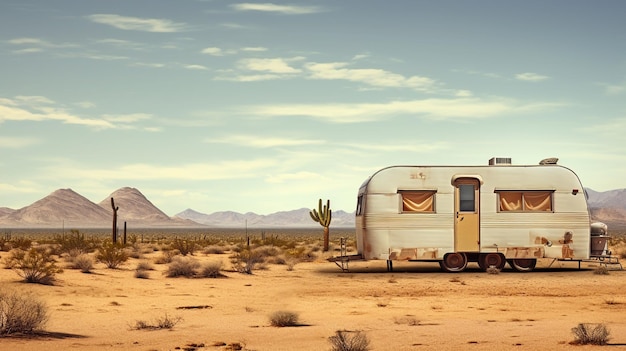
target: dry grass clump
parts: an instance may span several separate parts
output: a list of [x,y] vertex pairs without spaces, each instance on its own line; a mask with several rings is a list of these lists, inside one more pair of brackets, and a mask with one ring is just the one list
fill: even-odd
[[131,326],[131,329],[138,330],[152,330],[167,329],[171,329],[181,321],[182,321],[182,317],[171,317],[166,314],[162,317],[156,318],[153,322],[149,322],[142,320],[137,320],[133,326]]
[[53,284],[55,278],[55,274],[62,272],[62,269],[56,266],[56,261],[52,256],[51,251],[45,248],[33,247],[27,251],[16,249],[12,250],[9,256],[5,260],[5,265],[9,268],[15,270],[27,283],[35,283],[47,285]]
[[225,276],[221,273],[222,267],[223,265],[221,261],[212,261],[206,263],[201,266],[198,272],[198,276],[206,278],[217,278]]
[[369,341],[364,332],[360,331],[347,331],[336,331],[336,335],[329,337],[329,341],[331,345],[331,351],[366,351],[370,350],[370,346]]
[[606,345],[609,339],[610,333],[608,329],[604,324],[600,323],[596,324],[586,323],[580,323],[576,328],[572,328],[572,332],[575,336],[575,340],[571,343],[573,344],[584,345],[588,344],[597,345]]
[[73,259],[70,263],[68,267],[68,268],[73,269],[77,269],[81,271],[83,273],[91,273],[91,271],[94,267],[94,262],[92,258],[88,255],[86,254],[81,254],[73,258]]
[[593,273],[597,275],[609,275],[610,273],[607,267],[602,265],[600,266],[599,266],[595,269],[594,269]]
[[162,250],[162,254],[154,260],[156,264],[167,264],[171,263],[173,259],[177,254],[177,252],[168,248]]
[[499,274],[501,270],[494,266],[491,266],[486,269],[486,273],[491,274]]
[[96,257],[98,261],[104,263],[106,267],[111,269],[115,269],[127,261],[129,257],[126,251],[122,245],[115,243],[110,242],[106,242],[98,249],[98,253]]
[[265,259],[260,252],[253,249],[242,249],[230,257],[232,265],[234,270],[238,272],[248,274],[252,274],[252,271],[257,268],[257,266],[265,261]]
[[289,311],[276,311],[269,316],[270,324],[275,327],[293,327],[299,325],[299,316],[297,313]]
[[75,257],[79,255],[88,253],[93,252],[96,245],[95,240],[90,240],[86,239],[84,234],[82,234],[77,230],[71,230],[70,234],[66,236],[64,235],[55,237],[54,241],[57,245],[60,253],[65,253],[70,255],[70,257]]
[[189,255],[193,255],[197,247],[195,242],[191,240],[187,240],[179,238],[175,238],[170,245],[173,249],[178,251],[181,255],[185,256]]
[[225,251],[224,247],[215,245],[211,245],[206,247],[202,250],[202,253],[206,255],[217,254],[223,254],[226,252]]
[[19,334],[30,334],[42,330],[48,319],[47,308],[44,303],[31,295],[0,287],[0,336],[4,335]]
[[196,275],[196,271],[200,268],[200,263],[196,260],[192,258],[186,257],[174,257],[168,267],[165,273],[167,277],[181,277],[179,276],[188,277],[192,277]]

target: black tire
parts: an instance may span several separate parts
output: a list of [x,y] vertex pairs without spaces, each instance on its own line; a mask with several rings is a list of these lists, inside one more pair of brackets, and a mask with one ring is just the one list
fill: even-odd
[[499,270],[503,269],[506,263],[505,256],[500,253],[488,253],[486,254],[481,254],[479,258],[479,267],[484,271],[493,266]]
[[515,270],[519,272],[529,272],[533,270],[534,270],[537,261],[536,259],[528,258],[525,258],[521,259],[511,259],[508,261],[510,266]]
[[464,270],[467,266],[468,261],[467,256],[463,253],[451,252],[453,253],[448,253],[444,255],[443,261],[440,262],[440,265],[443,270],[447,272],[460,272]]

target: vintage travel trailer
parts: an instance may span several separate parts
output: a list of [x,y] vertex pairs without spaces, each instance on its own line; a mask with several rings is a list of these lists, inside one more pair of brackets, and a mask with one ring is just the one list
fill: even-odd
[[368,178],[359,188],[356,213],[356,239],[359,258],[387,260],[388,268],[392,269],[394,260],[415,261],[431,261],[439,264],[443,270],[451,272],[463,271],[469,262],[476,262],[484,271],[490,267],[503,268],[507,262],[516,271],[530,271],[534,269],[538,258],[585,260],[595,257],[601,258],[607,255],[606,225],[599,223],[591,224],[585,191],[577,175],[571,170],[557,164],[557,159],[544,159],[537,165],[513,165],[509,158],[492,158],[485,166],[393,166],[381,169]]

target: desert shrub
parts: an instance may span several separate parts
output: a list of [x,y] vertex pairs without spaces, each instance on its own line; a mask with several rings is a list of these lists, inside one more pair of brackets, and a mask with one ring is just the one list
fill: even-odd
[[593,272],[594,274],[599,275],[609,275],[610,273],[607,267],[605,266],[598,266]]
[[181,255],[185,256],[189,255],[193,255],[196,249],[196,244],[194,241],[190,240],[186,240],[178,238],[175,238],[171,244],[172,248],[179,251]]
[[146,270],[137,269],[134,274],[135,278],[144,279],[149,279],[149,272]]
[[34,247],[27,251],[17,249],[11,251],[10,256],[6,260],[6,265],[17,272],[27,283],[36,283],[48,285],[52,284],[54,282],[55,274],[62,272],[62,269],[56,266],[56,261],[52,256],[50,250]]
[[272,326],[279,327],[291,327],[299,325],[299,316],[297,313],[289,311],[277,311],[272,313],[269,317],[270,323]]
[[84,234],[82,234],[77,230],[71,230],[70,234],[66,236],[57,236],[54,241],[57,243],[60,252],[70,254],[70,256],[75,257],[81,254],[93,252],[95,247],[95,242],[92,240],[87,240]]
[[236,252],[231,258],[231,262],[235,270],[241,273],[252,274],[252,271],[256,268],[259,263],[265,262],[263,257],[258,251],[248,249],[244,249],[239,252]]
[[30,294],[15,291],[4,288],[0,288],[0,335],[21,334],[27,334],[42,330],[48,319],[47,308],[45,304]]
[[142,261],[138,263],[137,264],[136,270],[154,270],[154,268],[150,262],[148,261]]
[[128,255],[125,250],[123,246],[119,244],[107,241],[98,249],[98,253],[96,257],[98,261],[104,263],[107,268],[114,269],[118,268],[121,264],[125,263],[128,259]]
[[369,340],[367,338],[364,332],[358,331],[336,331],[336,335],[329,337],[329,341],[331,345],[331,351],[366,351],[370,350]]
[[181,276],[188,277],[192,277],[196,275],[196,271],[200,268],[200,263],[196,260],[192,258],[182,257],[175,257],[169,265],[165,273],[167,277],[177,277]]
[[141,330],[146,330],[171,329],[183,319],[180,317],[171,317],[166,314],[162,317],[156,318],[153,322],[149,322],[142,320],[137,320],[134,326],[130,329]]
[[489,274],[499,274],[501,270],[494,266],[489,266],[485,271]]
[[211,246],[205,247],[202,252],[202,253],[206,255],[213,254],[224,254],[225,252],[223,247],[222,246],[212,245]]
[[80,254],[74,258],[69,267],[72,269],[78,269],[83,273],[90,273],[94,266],[94,264],[93,260],[89,255],[85,254]]
[[161,256],[155,258],[155,263],[158,264],[166,264],[171,263],[173,259],[176,255],[176,251],[169,249],[165,250],[165,248],[162,252]]
[[10,249],[17,249],[21,250],[26,251],[30,249],[32,245],[32,241],[30,239],[22,237],[18,237],[13,239],[8,242]]
[[216,278],[224,276],[221,272],[222,266],[222,262],[220,261],[212,261],[202,265],[199,271],[199,276],[207,278]]
[[603,323],[596,324],[584,323],[580,323],[576,328],[572,328],[572,332],[575,336],[574,344],[579,344],[583,345],[587,344],[598,345],[604,345],[608,342],[610,333],[607,327]]

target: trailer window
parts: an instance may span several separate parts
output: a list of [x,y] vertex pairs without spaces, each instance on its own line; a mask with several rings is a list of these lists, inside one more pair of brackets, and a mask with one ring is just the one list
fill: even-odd
[[399,191],[402,201],[402,212],[407,212],[411,213],[418,212],[434,212],[435,191]]
[[499,191],[499,211],[504,212],[510,211],[521,212],[552,212],[552,191]]
[[362,215],[363,209],[363,195],[359,195],[357,199],[356,216],[358,216]]

